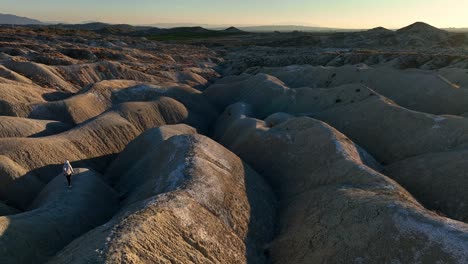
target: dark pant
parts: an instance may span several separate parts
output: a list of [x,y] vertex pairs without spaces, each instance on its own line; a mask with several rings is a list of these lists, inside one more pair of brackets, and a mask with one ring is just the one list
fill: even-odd
[[69,175],[65,175],[67,179],[68,185],[69,186],[71,186],[71,174]]

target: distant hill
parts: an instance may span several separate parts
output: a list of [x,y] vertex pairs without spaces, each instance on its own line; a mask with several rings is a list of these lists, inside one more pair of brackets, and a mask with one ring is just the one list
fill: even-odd
[[457,28],[451,27],[453,28],[443,28],[443,30],[445,30],[449,32],[464,33],[468,33],[468,28]]
[[161,28],[167,29],[168,28],[190,27],[197,27],[197,26],[211,29],[216,28],[225,28],[229,26],[230,25],[216,25],[208,24],[190,23],[155,23],[151,24],[143,24],[140,26],[147,26]]
[[235,35],[250,34],[236,28],[232,27],[222,30],[216,30],[208,29],[201,27],[179,27],[177,28],[163,29],[155,28],[148,30],[139,31],[134,33],[133,36],[142,36],[147,37],[154,40],[180,40],[201,39],[217,37],[222,37]]
[[250,32],[272,32],[276,31],[281,32],[291,32],[295,31],[310,32],[318,32],[323,31],[332,32],[330,31],[345,32],[355,31],[357,30],[349,29],[330,28],[324,27],[312,27],[308,26],[286,25],[266,25],[264,26],[255,26],[243,27],[239,27],[240,30]]
[[377,27],[366,31],[365,32],[373,34],[389,34],[393,33],[393,31],[383,27]]
[[443,30],[435,27],[423,22],[417,22],[405,27],[398,30],[397,31],[397,32],[402,33],[445,33],[447,32]]
[[418,48],[447,47],[457,47],[468,46],[468,34],[449,32],[432,26],[422,22],[417,22],[410,25],[394,31],[381,27],[374,28],[369,30],[349,32],[331,31],[315,31],[321,34],[314,34],[314,32],[301,32],[297,34],[281,34],[288,37],[280,36],[267,44],[269,46],[310,46],[328,48],[368,48],[391,47]]
[[134,26],[126,24],[111,24],[100,22],[89,22],[91,23],[79,24],[59,24],[54,26],[66,29],[78,29],[82,30],[101,31],[110,31],[108,32],[117,31],[132,32],[134,31],[150,29],[152,27]]
[[412,46],[429,47],[427,46],[441,45],[447,45],[443,43],[453,42],[450,39],[450,33],[444,30],[437,28],[425,23],[421,22],[417,22],[405,27],[400,29],[396,31],[399,39],[399,43],[403,45]]
[[100,30],[108,26],[110,26],[110,24],[99,22],[88,22],[90,23],[76,24],[57,24],[56,26],[61,28],[68,29],[72,29],[91,30]]
[[[235,28],[241,31],[248,32],[272,32],[277,31],[284,32],[301,31],[306,32],[329,31],[337,31],[342,32],[353,31],[348,29],[331,28],[315,26],[286,25],[235,25]],[[161,28],[166,28],[193,27],[201,27],[214,30],[223,30],[229,27],[231,25],[219,24],[220,25],[212,24],[183,23],[157,23],[153,24],[146,24],[143,26],[149,26]]]
[[0,24],[20,25],[40,25],[44,24],[44,23],[38,20],[25,17],[15,16],[17,15],[5,14],[0,14]]
[[224,31],[224,32],[231,33],[245,33],[245,31],[243,31],[235,27],[228,27],[230,28],[226,28]]

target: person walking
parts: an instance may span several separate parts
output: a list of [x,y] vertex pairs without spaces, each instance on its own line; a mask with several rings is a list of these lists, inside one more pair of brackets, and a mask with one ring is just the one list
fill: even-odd
[[66,160],[63,166],[63,173],[66,177],[68,184],[68,188],[71,188],[71,176],[72,176],[74,172],[73,168],[68,160]]

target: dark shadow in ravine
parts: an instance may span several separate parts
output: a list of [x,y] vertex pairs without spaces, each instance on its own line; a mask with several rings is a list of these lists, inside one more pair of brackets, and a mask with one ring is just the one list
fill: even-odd
[[[51,164],[46,166],[32,170],[20,177],[15,178],[5,177],[0,177],[0,183],[5,186],[4,190],[0,191],[0,201],[4,202],[7,205],[24,212],[30,205],[39,193],[46,185],[48,183],[58,175],[61,175],[63,164]],[[73,162],[71,163],[74,168],[90,168],[102,175],[107,167],[115,158],[118,154],[112,154]],[[64,183],[67,179],[62,174]],[[79,169],[77,169],[75,173],[80,173]]]
[[47,101],[57,101],[66,99],[72,96],[73,94],[73,93],[61,91],[55,91],[53,92],[47,93],[42,95],[43,98]]
[[45,129],[42,131],[37,133],[30,136],[28,137],[34,138],[43,137],[61,133],[71,129],[74,127],[72,125],[62,122],[53,122],[47,124]]
[[261,175],[257,175],[257,177],[252,177],[252,174],[255,174],[252,168],[243,161],[244,177],[245,185],[246,189],[246,193],[250,207],[250,216],[247,236],[245,240],[247,252],[247,262],[252,264],[263,263],[270,263],[269,244],[277,234],[276,220],[277,210],[277,199],[268,184]]
[[21,186],[23,182],[36,180],[42,188],[36,188],[34,192],[28,194],[28,203],[24,203],[19,208],[25,211],[12,215],[0,217],[0,230],[5,229],[0,235],[0,263],[30,263],[34,259],[34,263],[42,263],[76,238],[95,227],[104,223],[118,210],[118,197],[114,190],[106,184],[101,175],[110,163],[115,159],[116,155],[109,155],[76,161],[71,163],[75,170],[72,180],[73,189],[68,189],[65,176],[61,173],[63,164],[51,164],[31,171],[12,182],[16,186]]
[[216,108],[201,94],[193,93],[193,94],[183,91],[175,90],[161,90],[145,86],[146,85],[137,85],[139,86],[132,87],[114,92],[111,97],[111,101],[115,105],[127,102],[141,102],[154,101],[161,97],[167,97],[175,99],[184,105],[189,111],[188,116],[184,123],[197,128],[198,132],[202,134],[207,134],[210,126],[215,121],[219,114]]
[[72,241],[88,231],[108,221],[118,209],[118,198],[116,193],[100,179],[98,175],[91,170],[81,169],[75,176],[73,189],[67,188],[64,178],[59,174],[42,190],[31,206],[30,211],[0,218],[0,263],[43,263]]

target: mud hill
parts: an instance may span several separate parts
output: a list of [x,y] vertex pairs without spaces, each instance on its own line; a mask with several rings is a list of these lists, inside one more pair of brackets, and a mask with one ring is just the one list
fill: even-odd
[[412,24],[397,30],[397,32],[402,33],[415,33],[426,34],[430,33],[435,34],[447,34],[447,31],[440,29],[423,22],[416,22]]
[[[235,28],[227,28],[221,35],[202,28],[163,29],[98,23],[79,25],[0,27],[0,263],[372,263],[468,263],[468,221],[466,169],[468,165],[468,61],[461,37],[419,22],[397,31],[380,28],[357,32],[285,33],[244,34]],[[75,169],[70,190],[61,171],[64,160],[69,160]],[[165,37],[157,40],[145,38],[152,34]]]
[[366,31],[367,33],[372,34],[388,34],[392,33],[392,30],[386,29],[388,28],[380,27],[375,27],[377,28],[370,29]]

